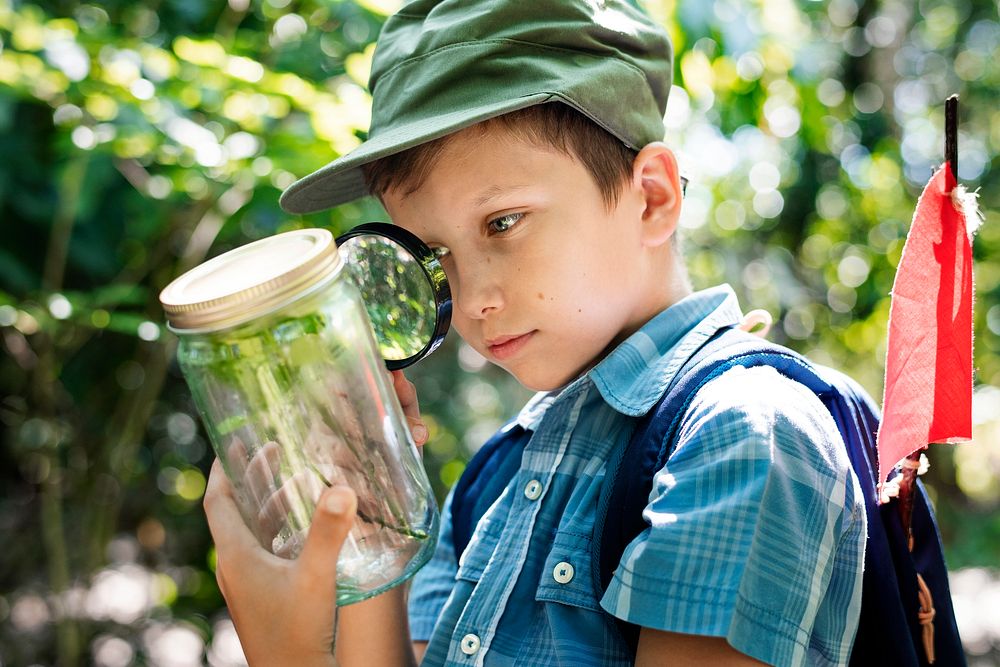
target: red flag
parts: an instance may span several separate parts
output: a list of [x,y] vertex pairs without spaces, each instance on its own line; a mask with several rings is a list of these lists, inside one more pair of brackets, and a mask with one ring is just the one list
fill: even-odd
[[970,440],[972,432],[972,308],[973,296],[971,244],[963,205],[956,205],[956,181],[947,161],[933,176],[920,197],[896,273],[890,308],[883,414],[878,436],[879,480],[883,483],[896,462],[931,443],[956,443]]

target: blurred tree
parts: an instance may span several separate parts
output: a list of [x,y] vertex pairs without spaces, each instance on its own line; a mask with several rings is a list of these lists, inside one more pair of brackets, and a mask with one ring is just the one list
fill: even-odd
[[[364,87],[375,37],[394,0],[147,0],[101,3],[0,0],[0,257],[0,414],[5,442],[0,452],[0,529],[8,539],[0,557],[0,664],[233,664],[240,656],[212,577],[213,554],[199,503],[212,455],[173,359],[174,339],[164,328],[156,294],[171,279],[204,259],[250,240],[299,226],[324,226],[336,232],[385,213],[371,200],[296,219],[281,214],[276,197],[289,183],[357,145],[365,136],[371,102]],[[1000,31],[995,4],[987,0],[861,0],[680,3],[650,0],[646,8],[671,30],[679,56],[665,126],[692,180],[682,224],[694,283],[733,282],[745,305],[769,309],[778,323],[772,337],[851,373],[879,395],[889,291],[916,195],[943,153],[943,99],[953,91],[962,95],[959,177],[980,190],[987,221],[976,240],[976,445],[932,450],[930,480],[953,567],[1000,563],[1000,224],[996,215]],[[425,460],[439,496],[457,479],[470,452],[527,397],[523,389],[454,338],[413,372],[432,433]]]

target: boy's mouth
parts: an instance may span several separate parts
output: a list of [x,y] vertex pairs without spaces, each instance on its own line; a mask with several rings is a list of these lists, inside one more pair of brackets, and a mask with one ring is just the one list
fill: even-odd
[[535,330],[523,334],[502,336],[485,341],[489,352],[496,360],[503,360],[509,358],[518,352],[530,339],[534,335]]

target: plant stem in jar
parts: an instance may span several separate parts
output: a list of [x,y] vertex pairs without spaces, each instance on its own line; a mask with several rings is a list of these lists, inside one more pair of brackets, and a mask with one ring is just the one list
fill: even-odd
[[[359,508],[357,511],[359,518],[368,523],[374,523],[402,535],[416,539],[422,540],[428,538],[428,533],[423,530],[412,530],[403,519],[403,525],[394,525],[387,522],[380,517],[369,516]],[[312,462],[307,462],[310,468],[322,482],[326,487],[332,487],[332,482],[326,478],[323,474]]]

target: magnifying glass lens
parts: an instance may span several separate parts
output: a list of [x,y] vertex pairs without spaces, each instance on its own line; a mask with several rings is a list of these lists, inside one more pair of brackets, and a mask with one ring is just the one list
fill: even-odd
[[410,365],[435,349],[443,339],[450,323],[451,303],[447,280],[433,252],[416,237],[398,227],[381,223],[370,223],[355,228],[337,240],[345,265],[360,290],[380,348],[388,367],[394,369]]

